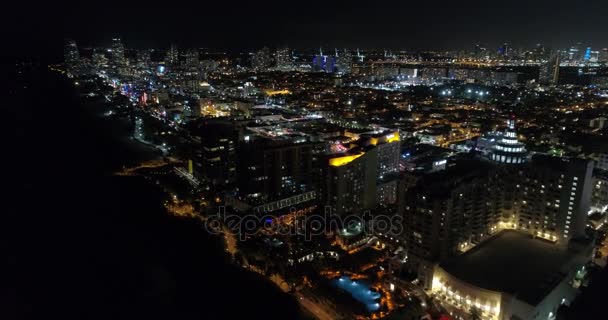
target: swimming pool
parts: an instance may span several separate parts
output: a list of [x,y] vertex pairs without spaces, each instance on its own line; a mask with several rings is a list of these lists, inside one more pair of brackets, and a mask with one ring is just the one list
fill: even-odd
[[377,292],[371,289],[369,283],[363,280],[352,280],[346,276],[342,276],[331,281],[332,285],[347,291],[354,299],[363,304],[368,312],[372,312],[376,311],[381,307],[377,300],[382,296]]

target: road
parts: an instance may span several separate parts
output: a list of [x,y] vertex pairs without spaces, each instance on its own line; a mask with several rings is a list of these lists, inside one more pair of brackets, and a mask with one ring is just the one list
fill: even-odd
[[336,315],[333,315],[324,308],[320,306],[316,303],[306,297],[306,296],[299,292],[298,291],[295,295],[299,303],[305,308],[312,314],[320,320],[333,320],[337,319]]
[[166,165],[175,163],[179,163],[179,161],[175,159],[170,158],[167,160],[151,160],[143,162],[136,166],[128,168],[124,168],[120,171],[115,173],[115,175],[122,176],[126,176],[135,175],[137,170],[147,168],[158,168]]

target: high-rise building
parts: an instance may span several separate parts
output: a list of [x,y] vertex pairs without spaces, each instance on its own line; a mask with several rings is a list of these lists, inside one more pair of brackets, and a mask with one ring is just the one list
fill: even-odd
[[608,171],[608,153],[599,153],[598,156],[595,166],[598,169]]
[[197,49],[192,49],[187,51],[184,55],[185,59],[185,64],[187,68],[196,69],[200,66],[200,62],[199,53]]
[[109,62],[109,61],[104,52],[101,52],[95,51],[92,56],[92,60],[93,64],[94,65],[98,68],[102,68],[107,66]]
[[237,185],[239,194],[246,199],[258,199],[262,202],[276,200],[315,189],[315,169],[317,156],[315,151],[319,144],[313,142],[276,139],[255,135],[245,135],[237,150]]
[[206,119],[196,125],[196,127],[193,131],[192,138],[194,142],[192,150],[193,175],[200,180],[205,181],[215,186],[224,186],[236,182],[236,147],[238,140],[239,132],[232,122],[225,120],[216,120]]
[[487,59],[488,57],[488,55],[487,48],[479,44],[476,44],[474,48],[473,55],[474,58],[479,59]]
[[580,42],[570,47],[570,48],[567,52],[567,60],[573,62],[582,62],[584,57],[585,52],[582,48],[582,44]]
[[599,51],[599,56],[598,60],[601,62],[608,62],[608,48],[604,48]]
[[376,187],[378,162],[377,153],[377,149],[372,147],[364,148],[359,147],[342,154],[332,155],[327,160],[327,165],[324,166],[324,172],[323,176],[325,180],[321,188],[321,197],[323,204],[330,207],[336,215],[341,215],[360,213],[365,210],[372,209],[377,204]]
[[537,155],[529,162],[516,167],[495,166],[480,160],[464,159],[454,162],[446,170],[425,174],[417,179],[412,187],[399,189],[399,210],[404,219],[403,241],[410,260],[408,268],[417,273],[428,286],[431,263],[443,261],[470,249],[502,229],[510,229],[543,239],[559,247],[566,247],[571,240],[583,237],[592,193],[592,180],[593,162],[585,160],[542,156]]
[[336,66],[337,72],[341,73],[342,74],[346,74],[350,73],[352,69],[353,57],[352,53],[349,51],[345,49],[342,53],[338,53],[337,49],[336,52]]
[[293,70],[294,66],[293,58],[292,57],[291,52],[288,47],[283,47],[285,48],[278,49],[275,54],[276,60],[276,66],[278,70],[285,71]]
[[543,84],[551,84],[553,85],[558,84],[559,80],[560,69],[561,57],[561,52],[558,51],[552,55],[546,63],[541,67],[539,77],[539,82]]
[[527,169],[520,172],[520,176],[522,197],[521,208],[518,215],[517,228],[533,235],[557,242],[566,245],[570,239],[583,236],[592,192],[592,182],[593,162],[581,159],[573,159],[544,156],[535,156]]
[[77,45],[75,41],[70,39],[65,40],[64,51],[64,61],[67,67],[71,69],[78,65],[79,59],[79,53]]
[[490,198],[487,178],[490,170],[489,165],[479,160],[462,160],[445,170],[439,171],[419,177],[414,186],[406,189],[399,196],[399,208],[404,220],[403,242],[407,251],[409,262],[407,267],[414,272],[418,272],[422,281],[431,280],[428,267],[432,262],[444,260],[465,248],[481,241],[489,234],[492,227],[500,221],[500,215],[495,205],[487,205]]
[[126,66],[125,49],[124,45],[122,42],[120,38],[116,38],[112,39],[112,62],[118,66]]
[[601,212],[608,212],[608,171],[599,169],[595,169],[593,175],[593,190],[591,200],[591,210]]
[[179,63],[179,51],[176,45],[172,43],[167,53],[165,59],[165,64],[166,64],[173,67],[178,65]]
[[323,204],[329,206],[338,214],[360,213],[364,210],[372,208],[378,204],[383,205],[390,205],[396,203],[399,169],[400,149],[400,137],[398,131],[386,130],[375,132],[358,134],[346,131],[345,135],[356,140],[346,152],[329,155],[323,174],[325,181],[322,185],[322,198]]
[[252,67],[254,70],[261,71],[265,71],[269,68],[270,68],[273,62],[272,60],[272,56],[268,47],[265,47],[255,53],[252,58]]
[[591,51],[592,53],[591,47],[587,47],[584,52],[583,59],[584,62],[589,62],[591,59]]
[[151,54],[150,50],[140,50],[137,55],[137,62],[139,67],[142,68],[149,68],[151,63]]
[[506,43],[503,44],[503,45],[498,48],[498,55],[504,57],[511,55],[510,54],[510,49],[508,44]]
[[336,57],[332,56],[324,55],[322,50],[320,47],[319,53],[318,55],[314,55],[313,58],[312,63],[312,67],[313,71],[322,71],[330,73],[334,72],[336,67]]

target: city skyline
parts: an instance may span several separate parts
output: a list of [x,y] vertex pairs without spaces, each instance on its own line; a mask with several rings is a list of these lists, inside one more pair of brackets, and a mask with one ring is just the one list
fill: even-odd
[[1,223],[8,253],[0,256],[9,268],[0,290],[0,318],[125,319],[461,320],[564,320],[595,319],[606,313],[603,293],[608,284],[608,38],[607,2],[594,1],[583,4],[563,0],[437,2],[398,2],[340,1],[287,3],[283,1],[229,2],[120,2],[20,4],[6,22],[2,62],[9,80],[2,85],[8,126],[15,134],[6,138],[10,195]]
[[306,4],[285,4],[276,0],[246,5],[237,3],[174,4],[161,7],[130,3],[113,3],[92,5],[50,6],[43,4],[35,11],[23,11],[9,17],[5,38],[15,43],[5,54],[30,53],[34,50],[47,50],[49,55],[58,49],[56,43],[63,38],[73,38],[84,46],[110,42],[113,37],[120,37],[132,48],[162,48],[174,43],[181,47],[210,47],[234,50],[256,49],[265,46],[277,47],[286,45],[294,48],[339,47],[383,49],[388,48],[414,50],[458,50],[470,48],[478,43],[495,48],[506,41],[515,47],[529,47],[539,43],[552,48],[566,47],[578,42],[598,48],[608,47],[608,43],[601,31],[608,29],[608,23],[600,14],[608,9],[606,2],[596,1],[579,6],[566,1],[541,1],[531,3],[517,1],[499,4],[486,1],[473,1],[465,6],[451,2],[374,4],[358,2],[327,3],[317,6]]

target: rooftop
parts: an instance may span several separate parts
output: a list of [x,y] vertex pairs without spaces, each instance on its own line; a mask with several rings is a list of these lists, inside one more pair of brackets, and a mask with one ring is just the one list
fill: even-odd
[[452,275],[477,287],[511,294],[532,305],[538,304],[563,278],[576,261],[576,266],[585,262],[584,254],[561,247],[540,239],[532,239],[530,235],[525,234],[515,231],[505,230],[469,251],[441,265],[444,270]]

